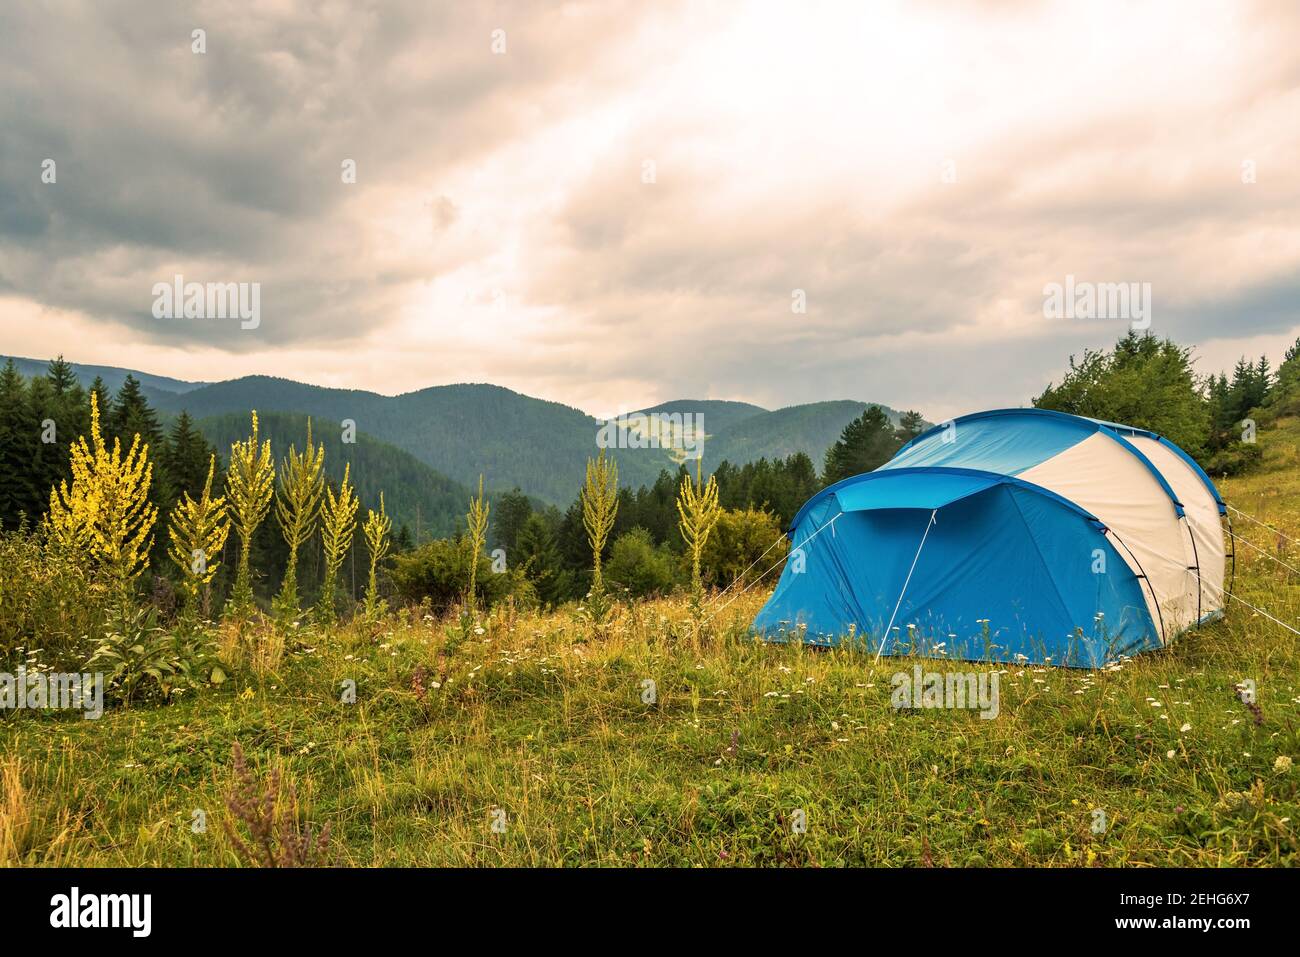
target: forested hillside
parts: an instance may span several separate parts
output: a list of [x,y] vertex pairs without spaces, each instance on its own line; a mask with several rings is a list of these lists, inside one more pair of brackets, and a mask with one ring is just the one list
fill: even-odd
[[[109,392],[116,392],[129,374],[164,423],[184,411],[197,420],[258,409],[263,415],[278,412],[312,415],[327,431],[338,431],[348,419],[364,434],[403,450],[434,470],[468,488],[484,473],[491,489],[517,488],[553,506],[567,503],[583,476],[586,458],[594,451],[601,423],[581,410],[486,384],[446,385],[390,397],[366,391],[329,388],[268,376],[252,376],[212,383],[194,383],[115,368],[67,364],[85,389],[97,378]],[[750,403],[722,400],[681,399],[640,410],[640,414],[702,415],[706,435],[704,465],[707,474],[725,460],[737,465],[805,452],[817,463],[846,426],[868,406],[858,401],[821,402],[769,411]],[[620,484],[629,488],[653,484],[662,469],[676,469],[675,455],[663,448],[638,448],[633,440],[617,446]],[[44,375],[46,362],[19,358],[14,366],[24,377]],[[882,406],[889,419],[897,425],[900,413]]]
[[[858,417],[870,406],[865,402],[838,400],[793,406],[744,418],[717,433],[708,447],[708,454],[715,465],[723,459],[737,465],[762,458],[777,459],[803,452],[819,462],[827,449],[838,439],[845,426]],[[893,425],[899,425],[900,413],[885,406],[880,407]]]
[[[342,431],[331,422],[313,421],[313,443],[325,445],[325,472],[327,480],[336,486],[341,481],[345,466],[351,464],[350,478],[364,507],[377,507],[381,490],[385,493],[386,509],[398,529],[406,525],[415,541],[450,535],[462,519],[466,503],[471,495],[469,488],[442,475],[399,448],[357,430],[354,442],[344,443]],[[293,443],[300,449],[305,445],[308,417],[300,414],[259,412],[261,438],[270,439],[277,458]],[[249,429],[249,414],[233,413],[201,419],[195,425],[208,441],[228,452],[232,443],[245,439]]]
[[[137,380],[152,402],[158,392],[183,393],[208,385],[204,382],[193,382],[119,367],[68,363],[69,368],[79,382],[86,388],[98,378],[109,391],[116,392],[130,375]],[[0,366],[12,359],[18,373],[28,378],[45,375],[49,360],[6,356],[0,355]]]

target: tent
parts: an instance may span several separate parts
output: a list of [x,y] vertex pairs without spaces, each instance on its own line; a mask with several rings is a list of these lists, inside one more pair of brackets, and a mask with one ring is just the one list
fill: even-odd
[[834,645],[849,639],[875,652],[1093,668],[1168,643],[1181,632],[1220,614],[1225,606],[1224,504],[1212,481],[1190,457],[1167,439],[1142,429],[1039,409],[1010,409],[974,413],[943,424],[915,438],[878,470],[846,479],[821,491],[804,504],[791,523],[789,555],[773,595],[754,620],[753,631],[770,640]]

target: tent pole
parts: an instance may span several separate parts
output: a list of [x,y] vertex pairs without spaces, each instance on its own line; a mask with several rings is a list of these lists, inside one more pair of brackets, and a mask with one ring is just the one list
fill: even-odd
[[878,663],[885,643],[893,626],[894,621],[906,591],[920,555],[930,530],[936,522],[937,509],[933,509],[932,512],[908,573],[888,624],[883,635],[875,657],[874,663]]

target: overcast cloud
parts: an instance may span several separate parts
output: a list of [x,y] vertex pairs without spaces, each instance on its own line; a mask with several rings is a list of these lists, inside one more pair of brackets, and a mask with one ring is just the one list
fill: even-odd
[[[410,3],[65,3],[0,5],[0,352],[126,366],[197,380],[261,373],[391,393],[458,381],[488,381],[604,414],[680,397],[738,398],[771,406],[850,397],[921,409],[929,418],[1026,402],[1080,350],[1113,342],[1124,321],[1044,319],[1043,285],[1064,280],[1152,283],[1152,331],[1197,346],[1203,372],[1230,365],[1240,353],[1277,355],[1300,334],[1300,21],[1294,3],[725,3]],[[153,286],[180,273],[189,281],[261,283],[262,322],[153,318]],[[57,181],[42,183],[43,160],[55,160]],[[356,161],[356,184],[342,182],[343,161]],[[193,30],[205,30],[206,53],[192,52]],[[806,313],[791,311],[796,289],[806,295]]]

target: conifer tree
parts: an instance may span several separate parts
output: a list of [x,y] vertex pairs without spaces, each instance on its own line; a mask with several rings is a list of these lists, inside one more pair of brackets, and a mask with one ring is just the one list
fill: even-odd
[[52,395],[50,414],[39,422],[41,441],[47,445],[50,454],[38,484],[43,498],[48,489],[71,477],[69,464],[71,443],[78,436],[88,432],[90,405],[86,390],[81,386],[71,365],[60,356],[50,362],[45,377]]
[[66,470],[70,452],[65,452],[58,443],[59,402],[48,379],[42,375],[31,379],[28,385],[26,407],[26,431],[36,440],[31,443],[31,458],[25,465],[29,480],[39,496],[44,497],[62,481],[72,476]]
[[0,529],[16,528],[24,517],[33,526],[44,509],[42,499],[49,489],[38,489],[30,469],[38,439],[34,421],[28,410],[28,393],[26,381],[10,358],[0,372]]
[[49,381],[54,392],[58,396],[73,392],[80,389],[77,377],[73,368],[61,355],[49,361],[46,376]]
[[518,533],[514,551],[516,567],[521,568],[534,586],[540,600],[547,605],[554,605],[563,598],[563,592],[567,584],[554,534],[544,517],[537,513],[531,513],[524,522]]
[[125,442],[133,435],[140,435],[142,442],[157,450],[162,445],[162,431],[157,415],[144,396],[140,382],[129,373],[114,398],[107,431],[110,436],[120,438]]
[[210,461],[216,451],[196,428],[188,412],[182,411],[175,420],[168,435],[164,453],[160,457],[160,463],[167,475],[171,489],[178,498],[186,493],[194,496],[199,494],[205,483]]
[[411,551],[414,547],[414,540],[408,524],[403,523],[394,539],[394,548],[397,553],[405,553]]
[[493,522],[492,539],[497,546],[506,549],[508,555],[515,548],[518,534],[524,524],[532,513],[532,505],[527,495],[523,493],[519,487],[515,487],[512,491],[501,496],[497,504],[497,517]]
[[848,477],[874,470],[891,458],[900,446],[900,439],[882,409],[874,405],[867,408],[863,414],[845,427],[839,440],[826,451],[824,463],[824,482],[829,485]]

